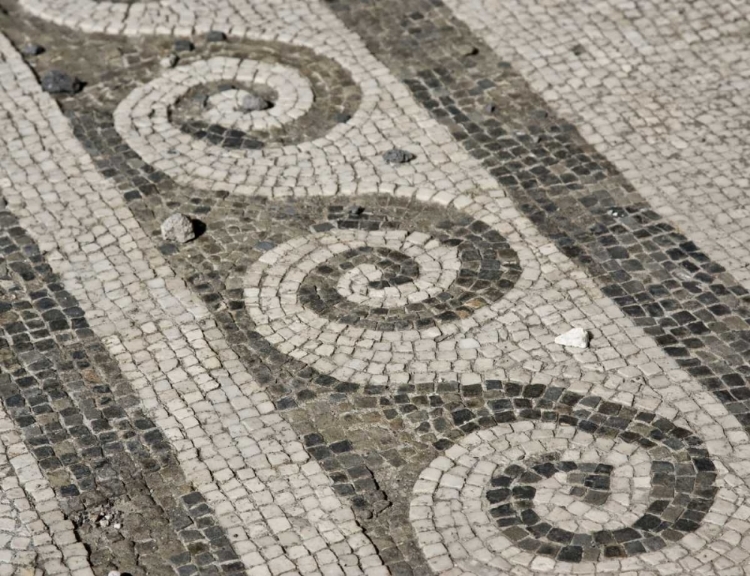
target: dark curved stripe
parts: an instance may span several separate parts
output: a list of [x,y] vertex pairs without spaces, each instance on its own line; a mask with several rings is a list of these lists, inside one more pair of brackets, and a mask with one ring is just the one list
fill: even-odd
[[631,320],[656,340],[663,350],[707,388],[739,419],[746,431],[750,431],[750,386],[750,317],[748,293],[723,267],[712,261],[689,240],[656,213],[613,166],[582,139],[574,127],[560,120],[514,69],[480,40],[438,0],[332,0],[328,4],[349,28],[361,36],[375,56],[408,86],[414,96],[497,179],[519,208],[564,253],[579,263]]
[[[203,497],[186,482],[175,455],[159,429],[141,410],[139,399],[121,373],[119,367],[90,328],[75,298],[67,293],[31,238],[8,212],[0,211],[0,302],[0,398],[60,500],[63,512],[74,525],[77,536],[88,547],[90,564],[99,572],[114,569],[135,575],[244,573],[244,568]],[[111,519],[101,516],[113,512]]]

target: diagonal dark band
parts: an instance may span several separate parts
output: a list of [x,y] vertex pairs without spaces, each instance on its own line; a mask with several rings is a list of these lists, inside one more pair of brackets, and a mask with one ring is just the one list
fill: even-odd
[[89,561],[97,573],[117,569],[137,576],[144,574],[168,574],[203,575],[244,573],[244,568],[203,497],[186,482],[174,453],[157,426],[142,412],[138,398],[99,339],[93,334],[77,301],[65,291],[33,241],[8,212],[0,211],[0,399],[60,500],[64,514],[73,524],[77,535],[90,551]]
[[407,85],[416,98],[496,178],[522,211],[561,251],[581,264],[623,311],[685,369],[718,397],[750,432],[750,389],[746,380],[750,372],[750,317],[748,292],[734,278],[655,212],[614,167],[582,139],[573,126],[560,120],[509,64],[502,61],[438,0],[333,0],[327,4],[347,26],[361,36],[370,51]]

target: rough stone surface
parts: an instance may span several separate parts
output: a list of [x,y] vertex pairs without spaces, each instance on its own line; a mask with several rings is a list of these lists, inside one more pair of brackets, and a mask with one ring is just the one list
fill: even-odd
[[221,31],[215,30],[211,30],[206,35],[206,42],[221,42],[226,41],[227,38],[225,33]]
[[[0,213],[0,574],[163,575],[538,576],[554,574],[735,576],[749,572],[750,371],[745,122],[748,9],[740,3],[445,0],[179,2],[66,0],[13,0],[0,10],[0,188],[8,203]],[[87,81],[79,95],[46,95],[37,79],[57,68]],[[161,236],[165,218],[193,214],[190,243]],[[26,60],[15,48],[32,40],[52,49]],[[247,114],[242,101],[251,93],[274,106]],[[175,37],[200,39],[171,64]],[[232,42],[209,41],[212,31],[231,31]]]
[[57,70],[50,70],[41,77],[41,85],[43,90],[52,94],[75,94],[82,89],[82,84],[77,78],[61,71]]
[[561,345],[584,349],[588,348],[590,337],[589,333],[584,328],[574,328],[560,335],[555,338],[555,343]]
[[385,161],[391,164],[401,164],[409,162],[415,158],[414,154],[405,150],[394,148],[387,151],[383,156]]
[[258,95],[252,94],[247,94],[243,99],[241,105],[243,111],[249,112],[260,111],[268,109],[270,107],[270,103],[266,100]]
[[26,56],[36,56],[41,54],[46,50],[43,46],[36,44],[25,44],[21,49],[21,53]]
[[174,41],[173,47],[176,52],[190,52],[194,50],[194,46],[191,40],[185,39],[178,39]]
[[195,239],[196,236],[192,220],[188,217],[179,213],[174,213],[162,222],[161,227],[161,232],[162,238],[166,241],[181,243],[185,243]]

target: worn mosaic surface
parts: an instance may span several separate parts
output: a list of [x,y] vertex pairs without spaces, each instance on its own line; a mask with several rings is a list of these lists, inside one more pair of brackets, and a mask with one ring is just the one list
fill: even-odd
[[[750,6],[743,2],[498,0],[0,0],[0,575],[463,576],[582,574],[742,576],[750,573],[750,315],[745,108],[750,58]],[[580,348],[555,342],[574,327],[589,335]]]

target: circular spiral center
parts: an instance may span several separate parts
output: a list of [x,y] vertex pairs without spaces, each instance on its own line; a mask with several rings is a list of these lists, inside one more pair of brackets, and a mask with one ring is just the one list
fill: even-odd
[[420,232],[390,231],[383,234],[360,234],[365,246],[349,250],[342,255],[344,268],[350,267],[340,277],[336,285],[337,292],[344,298],[356,304],[377,308],[392,308],[422,302],[447,290],[456,280],[461,266],[457,248],[443,245],[439,240]]

